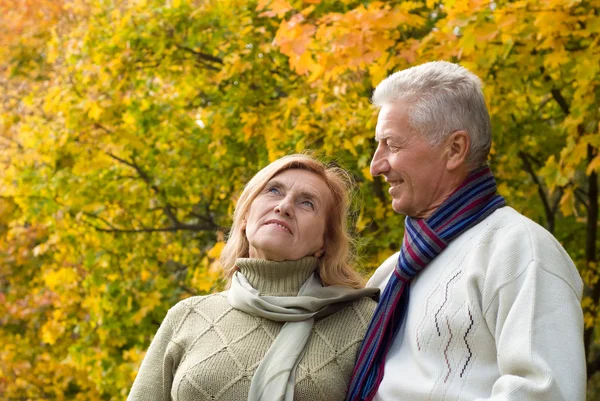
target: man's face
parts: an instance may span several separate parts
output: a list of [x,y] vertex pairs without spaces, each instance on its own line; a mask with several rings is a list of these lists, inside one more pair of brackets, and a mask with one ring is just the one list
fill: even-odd
[[379,112],[376,130],[376,139],[378,145],[372,160],[370,171],[373,176],[382,175],[390,185],[389,192],[392,197],[392,206],[395,212],[418,218],[427,218],[451,194],[453,182],[448,175],[447,164],[447,147],[444,143],[437,147],[431,146],[422,135],[409,127],[408,120],[409,105],[404,100],[395,103],[384,105]]

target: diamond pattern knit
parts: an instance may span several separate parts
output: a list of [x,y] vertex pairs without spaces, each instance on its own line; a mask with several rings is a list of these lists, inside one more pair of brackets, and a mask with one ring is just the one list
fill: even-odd
[[[193,297],[183,301],[170,310],[148,351],[128,399],[133,400],[149,400],[200,401],[205,400],[246,401],[252,377],[258,365],[284,324],[257,317],[253,317],[228,305],[225,292],[201,297]],[[320,320],[315,323],[303,357],[298,367],[294,397],[294,401],[343,400],[354,365],[356,354],[376,304],[372,299],[363,298],[337,313]],[[239,267],[253,287],[265,295],[292,296],[296,295],[300,287],[316,268],[313,264],[300,261],[273,264],[266,261],[253,260],[246,266]]]

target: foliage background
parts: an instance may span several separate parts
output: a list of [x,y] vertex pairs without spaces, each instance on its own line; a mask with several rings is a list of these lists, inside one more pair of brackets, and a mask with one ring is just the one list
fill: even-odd
[[597,263],[600,61],[600,0],[423,0],[417,1],[291,0],[0,0],[0,349],[0,396],[7,400],[124,400],[151,339],[168,308],[183,298],[220,289],[218,258],[235,200],[245,182],[265,164],[285,154],[310,149],[352,171],[357,183],[357,199],[352,220],[361,257],[359,268],[365,275],[398,248],[403,233],[402,220],[392,212],[383,181],[368,174],[376,115],[368,100],[375,85],[389,73],[426,61],[441,59],[458,62],[481,76],[493,121],[495,140],[490,162],[509,204],[553,232],[572,256],[586,283],[584,300],[590,400],[600,398],[599,279]]

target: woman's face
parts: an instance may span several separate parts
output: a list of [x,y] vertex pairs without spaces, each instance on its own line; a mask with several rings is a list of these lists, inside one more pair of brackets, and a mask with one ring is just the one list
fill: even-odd
[[309,255],[320,257],[323,253],[326,218],[332,199],[332,195],[325,181],[317,175],[309,171],[298,169],[291,169],[280,173],[272,178],[254,200],[244,221],[246,236],[249,242],[249,257],[276,261],[291,260],[296,260]]

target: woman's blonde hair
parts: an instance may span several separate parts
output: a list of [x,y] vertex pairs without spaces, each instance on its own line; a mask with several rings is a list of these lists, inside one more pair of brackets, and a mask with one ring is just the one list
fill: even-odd
[[348,232],[347,225],[348,210],[350,203],[350,193],[353,181],[350,175],[344,170],[338,167],[329,166],[308,155],[300,154],[295,154],[280,158],[262,169],[251,179],[245,187],[237,203],[233,216],[233,222],[227,242],[221,254],[220,260],[224,269],[225,277],[229,280],[237,269],[235,265],[237,258],[249,257],[249,244],[243,228],[244,219],[248,212],[253,201],[271,179],[286,170],[297,169],[309,171],[321,177],[330,189],[332,196],[332,200],[326,215],[325,241],[324,245],[325,253],[319,259],[318,274],[325,285],[341,285],[354,288],[362,287],[362,278],[352,267],[354,256],[351,237]]

